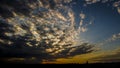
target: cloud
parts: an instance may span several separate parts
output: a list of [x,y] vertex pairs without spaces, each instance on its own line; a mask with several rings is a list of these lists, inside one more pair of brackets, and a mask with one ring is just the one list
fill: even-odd
[[110,51],[112,50],[104,51],[99,51],[85,54],[79,55],[73,57],[67,58],[59,58],[55,61],[50,61],[52,62],[46,61],[48,62],[45,61],[42,63],[46,64],[44,63],[53,63],[60,64],[71,63],[75,63],[86,64],[86,62],[91,63],[109,63],[116,62],[120,62],[120,48],[114,50]]
[[81,32],[85,32],[89,29],[87,28],[88,26],[93,24],[92,20],[93,21],[92,19],[89,23],[84,22],[84,21],[86,17],[87,16],[83,13],[80,13],[80,17],[79,30]]
[[118,12],[120,15],[120,7],[117,7]]
[[85,19],[85,14],[81,13],[80,12],[80,17],[81,19]]
[[120,33],[112,35],[112,37],[108,39],[109,42],[119,40],[120,38]]
[[102,42],[99,43],[99,45],[103,45],[107,44],[111,42],[114,42],[120,39],[120,33],[116,34],[114,34],[110,37],[106,39]]
[[[114,1],[116,0],[85,0],[84,6],[85,6],[97,3],[107,3],[107,6],[111,6],[115,7],[119,14],[120,14],[120,1],[118,0]],[[112,5],[109,3],[110,1],[112,4]]]
[[101,3],[105,3],[113,1],[114,0],[85,0],[86,4],[94,4],[100,2]]
[[[0,6],[0,8],[3,12],[1,12],[0,13],[0,36],[0,47],[1,53],[0,57],[4,58],[7,57],[19,57],[17,58],[37,57],[41,62],[43,59],[47,59],[48,60],[57,58],[62,57],[75,56],[75,55],[87,53],[95,51],[92,49],[94,45],[91,45],[87,43],[81,44],[79,44],[80,36],[79,38],[80,33],[79,29],[76,29],[75,26],[76,25],[75,20],[75,15],[73,11],[70,7],[66,6],[62,3],[63,1],[64,0],[60,0],[60,4],[57,2],[53,0],[46,1],[42,0],[38,0],[32,1],[34,0],[28,1],[30,0],[22,1],[14,0],[10,5],[9,7],[13,9],[14,10],[10,10],[9,11],[7,6],[6,8],[4,5],[8,6],[9,3],[9,1],[7,0],[0,3],[0,4],[1,5],[5,7],[3,7]],[[84,26],[83,28],[82,26],[81,31],[85,32],[87,30]],[[83,13],[81,16],[82,19],[86,17],[85,16]],[[11,14],[7,15],[6,13],[4,13],[4,11],[9,12]],[[67,0],[67,1],[64,2],[67,3],[71,2],[71,0]],[[22,9],[27,10],[25,11],[21,11]],[[17,8],[14,6],[18,6]],[[15,4],[18,3],[18,5]]]
[[113,3],[113,7],[117,8],[118,13],[120,13],[120,1],[117,1]]
[[120,62],[120,48],[114,50],[112,51],[108,51],[103,54],[100,55],[100,56],[92,58],[91,60],[90,58],[90,61],[96,63],[100,63],[113,62]]
[[105,3],[111,1],[113,0],[102,0],[102,3]]
[[0,43],[4,43],[4,40],[0,39]]
[[64,0],[65,3],[69,3],[73,0]]
[[87,4],[91,4],[99,2],[101,0],[85,0]]
[[[85,0],[85,2],[83,6],[85,7],[90,5],[97,4],[101,4],[99,3],[104,4],[106,4],[106,6],[112,6],[112,4],[116,5],[115,4],[113,4],[119,0]],[[117,6],[118,3],[116,3]]]
[[114,8],[115,7],[118,7],[120,5],[120,1],[117,1],[113,3]]
[[73,1],[71,0],[61,0],[57,1],[59,0],[54,0],[54,2],[58,4],[59,3],[64,2],[65,3],[69,3]]
[[83,27],[81,29],[82,32],[86,32],[87,30],[87,28]]
[[80,21],[80,26],[84,25],[83,24],[83,20]]

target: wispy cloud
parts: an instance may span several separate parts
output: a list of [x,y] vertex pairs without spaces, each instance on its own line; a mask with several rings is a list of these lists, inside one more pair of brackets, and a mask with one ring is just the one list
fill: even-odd
[[109,2],[114,0],[85,0],[86,2],[86,4],[94,4],[99,2],[104,3]]
[[102,54],[99,56],[95,57],[89,60],[93,63],[93,62],[96,63],[100,63],[113,62],[120,62],[120,48],[116,49],[112,51],[107,51]]
[[103,45],[104,46],[106,44],[117,41],[118,40],[120,40],[120,33],[116,34],[110,35],[112,36],[99,43],[99,45]]
[[73,0],[62,0],[66,3],[69,3]]
[[86,17],[84,13],[80,13],[80,17],[81,19],[79,25],[80,23],[80,27],[79,27],[81,32],[86,32],[87,31],[87,27],[83,25],[85,24],[84,21],[85,17]]
[[92,20],[88,23],[84,22],[84,21],[86,18],[87,17],[86,14],[82,13],[80,13],[80,17],[79,30],[80,32],[84,32],[88,31],[89,28],[87,28],[88,26],[93,24],[93,19],[90,19]]
[[99,2],[101,0],[85,0],[87,4],[91,4]]
[[120,33],[116,34],[112,35],[113,36],[106,41],[110,41],[109,42],[115,41],[119,39],[120,39]]

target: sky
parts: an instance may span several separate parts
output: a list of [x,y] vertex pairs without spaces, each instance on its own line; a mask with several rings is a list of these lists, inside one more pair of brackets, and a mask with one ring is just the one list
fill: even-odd
[[[83,64],[87,62],[92,63],[99,63],[116,62],[120,62],[120,18],[120,0],[45,0],[47,1],[41,0],[34,0],[28,1],[30,0],[22,1],[14,0],[13,2],[9,2],[9,0],[3,0],[1,1],[0,10],[0,34],[0,47],[2,60],[8,62],[15,62],[15,61],[23,63],[31,63],[56,64],[77,63]],[[14,7],[18,5],[18,8]]]
[[[93,58],[97,56],[99,57],[106,56],[102,58],[94,58],[99,60],[95,60],[98,62],[100,61],[101,62],[112,62],[119,61],[120,58],[119,57],[118,59],[119,55],[117,57],[116,53],[115,55],[113,55],[110,53],[115,50],[120,48],[120,43],[118,42],[120,42],[119,38],[120,26],[119,28],[120,24],[120,18],[119,20],[120,16],[118,9],[115,8],[117,7],[114,7],[113,3],[115,2],[114,0],[110,2],[110,0],[107,0],[109,1],[104,3],[98,2],[90,4],[89,4],[84,7],[80,5],[82,3],[78,2],[77,1],[77,5],[75,4],[74,8],[73,6],[74,11],[76,14],[76,15],[80,13],[81,12],[85,14],[85,17],[86,15],[85,21],[88,22],[87,20],[92,19],[92,24],[87,27],[88,29],[89,30],[80,34],[82,35],[80,35],[83,40],[93,43],[96,43],[99,47],[100,45],[101,51],[105,52],[105,54],[99,53],[95,54],[95,55],[93,54],[92,59]],[[80,56],[76,58],[76,57],[73,58],[77,60],[71,60],[69,61],[68,59],[68,63],[71,62],[78,62],[82,63],[84,59],[84,57],[89,61],[88,59],[92,57],[88,57],[86,56],[89,56],[89,54],[86,55],[82,55],[84,56],[82,59],[81,55]],[[110,57],[106,55],[105,56],[106,52],[107,51],[111,51],[109,52],[107,53],[112,55],[111,56],[112,57]],[[96,0],[87,0],[90,1],[98,1]],[[63,62],[65,60],[64,58]],[[77,20],[76,22],[78,22]],[[80,57],[81,59],[79,59]],[[84,63],[86,63],[85,61]],[[118,1],[119,3],[119,0]],[[117,38],[114,38],[115,37]],[[99,55],[100,54],[102,55]],[[91,63],[91,60],[90,61]],[[91,53],[90,56],[91,54],[92,55]]]
[[[103,1],[103,4],[101,0],[100,1],[98,0],[89,0],[87,1],[93,4],[89,4],[85,6],[84,5],[83,3],[80,3],[84,1],[77,1],[77,2],[74,6],[73,4],[73,8],[72,8],[74,11],[76,15],[77,18],[78,16],[78,14],[81,13],[81,12],[85,14],[86,18],[84,19],[84,23],[90,22],[94,23],[92,24],[88,26],[87,25],[88,31],[86,31],[82,33],[81,32],[81,37],[87,41],[94,43],[100,43],[105,41],[114,35],[119,34],[120,30],[119,29],[119,21],[120,21],[119,19],[120,17],[118,9],[116,9],[117,8],[113,5],[117,2],[113,0],[109,0],[104,3]],[[111,45],[111,46],[109,45],[112,43],[109,42],[110,43],[106,42],[108,44],[108,48],[109,46],[111,47],[111,48],[115,46],[115,47],[120,45],[116,43],[118,42],[114,43],[116,40],[113,42],[111,42],[115,44],[116,45]],[[80,20],[77,20],[76,23],[79,23]],[[116,7],[118,8],[120,6]],[[78,17],[77,19],[79,19]]]

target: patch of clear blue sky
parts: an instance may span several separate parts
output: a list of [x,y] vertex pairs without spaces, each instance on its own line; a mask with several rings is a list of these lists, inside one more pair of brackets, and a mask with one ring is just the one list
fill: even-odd
[[[72,5],[72,8],[75,13],[76,19],[76,23],[78,24],[80,20],[79,15],[81,12],[81,11],[86,14],[86,17],[85,22],[89,22],[92,16],[94,19],[93,23],[94,22],[92,25],[88,26],[88,31],[84,33],[81,33],[81,37],[86,40],[94,43],[100,42],[104,41],[103,42],[109,38],[114,34],[116,34],[120,33],[120,15],[117,11],[117,9],[113,7],[112,2],[105,3],[103,4],[99,2],[99,3],[92,4],[87,6],[88,7],[83,7],[83,5],[84,1],[82,1],[74,0],[77,1],[76,4]],[[109,45],[110,44],[106,44],[105,48],[106,47],[113,48],[117,46],[119,46],[120,43],[118,40],[117,42],[113,42],[113,43]]]

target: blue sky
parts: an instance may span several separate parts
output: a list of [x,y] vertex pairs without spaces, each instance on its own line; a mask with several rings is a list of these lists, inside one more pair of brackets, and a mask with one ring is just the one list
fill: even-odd
[[[101,43],[110,38],[112,35],[117,34],[120,32],[120,15],[115,7],[113,7],[112,3],[115,3],[113,2],[101,3],[101,2],[90,4],[86,6],[83,6],[83,3],[80,3],[84,1],[79,1],[75,0],[78,2],[74,5],[73,4],[73,9],[75,13],[76,17],[76,23],[79,23],[80,19],[79,17],[79,13],[81,13],[81,12],[85,14],[86,16],[85,20],[83,21],[86,23],[87,23],[92,19],[93,24],[88,26],[87,29],[88,27],[88,31],[87,31],[83,33],[81,33],[81,37],[87,41],[94,43]],[[120,45],[119,41],[115,41],[117,42],[112,42],[112,45],[111,43],[107,43],[104,45],[105,47],[106,50],[106,46],[111,49],[114,47],[114,48],[120,46]]]
[[[61,61],[72,62],[76,62],[80,63],[84,61],[80,59],[84,59],[85,62],[85,59],[90,59],[95,62],[119,62],[120,57],[119,53],[120,47],[120,14],[119,10],[120,4],[120,0],[97,0],[99,1],[95,0],[88,0],[91,3],[87,4],[86,5],[87,0],[86,0],[86,2],[82,0],[72,0],[76,3],[72,5],[72,8],[75,14],[77,26],[78,26],[79,22],[81,21],[81,17],[80,19],[79,14],[81,13],[85,14],[85,18],[83,24],[85,25],[89,23],[90,22],[92,22],[92,24],[91,24],[86,27],[88,30],[84,32],[81,32],[80,35],[80,39],[86,41],[84,42],[89,42],[95,44],[99,47],[100,47],[100,53],[98,52],[94,54],[87,54],[82,56],[84,57],[81,57],[82,55],[75,57],[72,59],[70,60],[69,58],[68,60],[64,59],[58,60],[59,63],[59,61],[63,62]],[[90,57],[92,56],[92,60]],[[107,2],[102,2],[105,1]],[[88,56],[89,58],[87,58]],[[97,61],[94,61],[95,60]]]

